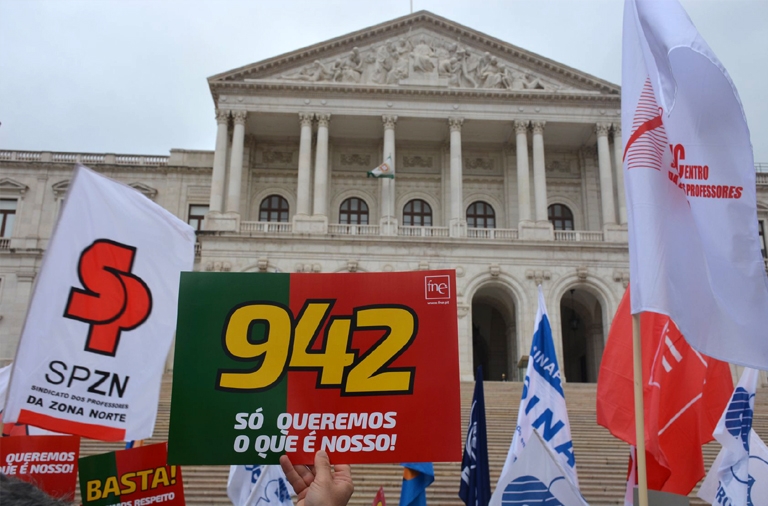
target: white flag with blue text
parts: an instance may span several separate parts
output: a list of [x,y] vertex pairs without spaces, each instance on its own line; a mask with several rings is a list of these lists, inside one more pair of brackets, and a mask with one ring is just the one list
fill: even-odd
[[570,427],[562,385],[561,376],[542,290],[541,286],[538,286],[538,305],[532,342],[514,436],[498,484],[492,497],[496,497],[509,485],[503,481],[512,464],[521,457],[522,452],[533,436],[534,428],[563,468],[569,481],[578,489],[578,481]]
[[713,504],[762,504],[754,500],[768,498],[768,450],[752,428],[754,401],[759,371],[747,367],[742,374],[741,378],[713,434],[715,438],[723,447],[698,493],[699,497]]
[[502,473],[499,484],[490,501],[488,506],[528,506],[533,505],[588,506],[578,489],[566,475],[566,470],[561,466],[552,452],[546,445],[537,431],[532,431],[526,445],[521,451],[518,459],[510,465],[508,469]]
[[292,497],[295,493],[279,465],[232,465],[230,471],[227,486],[227,494],[234,506],[293,506]]

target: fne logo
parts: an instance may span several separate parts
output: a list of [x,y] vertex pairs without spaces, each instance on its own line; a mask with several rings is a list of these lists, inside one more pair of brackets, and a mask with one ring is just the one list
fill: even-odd
[[151,313],[152,305],[152,295],[144,280],[131,273],[137,248],[105,239],[97,239],[81,253],[78,268],[78,275],[84,289],[72,287],[63,316],[90,324],[85,350],[102,355],[115,356],[122,331],[132,330],[144,323]]
[[445,300],[450,299],[450,277],[447,275],[439,275],[435,276],[425,276],[425,298],[428,300]]

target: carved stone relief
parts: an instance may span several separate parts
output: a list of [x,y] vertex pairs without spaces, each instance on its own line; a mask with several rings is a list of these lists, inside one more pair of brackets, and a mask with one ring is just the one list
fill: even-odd
[[409,85],[446,87],[495,89],[516,91],[527,90],[555,90],[561,87],[507,62],[501,61],[487,52],[483,53],[463,45],[460,40],[454,41],[430,34],[417,32],[411,35],[396,37],[365,48],[354,47],[350,52],[334,58],[319,59],[298,69],[279,75],[278,79],[309,82],[330,82],[375,85]]
[[413,155],[404,155],[402,164],[404,169],[411,168],[432,168],[434,165],[434,161],[433,157],[429,156]]
[[372,164],[372,159],[370,154],[361,154],[355,153],[353,154],[341,153],[340,158],[340,165],[345,166],[370,167]]

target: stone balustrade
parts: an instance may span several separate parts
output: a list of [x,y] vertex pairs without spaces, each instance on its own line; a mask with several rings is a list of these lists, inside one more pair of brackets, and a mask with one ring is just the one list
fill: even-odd
[[0,238],[0,250],[9,250],[10,248],[10,238]]
[[128,155],[105,153],[86,153],[19,151],[11,150],[0,150],[0,161],[33,162],[74,163],[80,163],[88,165],[108,164],[117,165],[160,166],[164,166],[168,165],[170,156],[148,155]]
[[602,231],[589,231],[567,230],[555,230],[554,233],[556,241],[571,242],[602,242],[604,239]]

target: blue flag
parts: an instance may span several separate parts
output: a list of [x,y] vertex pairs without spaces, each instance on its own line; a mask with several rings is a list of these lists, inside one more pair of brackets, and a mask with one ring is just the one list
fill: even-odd
[[459,496],[467,506],[487,506],[491,497],[487,442],[486,422],[484,400],[482,367],[478,366],[473,401],[471,407],[469,423],[462,462],[461,481],[460,485]]
[[434,469],[432,463],[403,463],[404,475],[403,479],[399,506],[426,506],[426,489],[434,480]]

